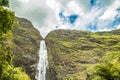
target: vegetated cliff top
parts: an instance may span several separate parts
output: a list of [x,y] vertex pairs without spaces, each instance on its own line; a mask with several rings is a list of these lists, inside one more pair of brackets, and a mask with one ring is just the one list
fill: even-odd
[[68,30],[56,30],[51,32],[47,35],[46,40],[49,58],[49,69],[47,73],[47,79],[50,80],[87,80],[87,70],[92,66],[93,66],[102,61],[103,57],[107,54],[111,52],[119,52],[120,50],[120,29],[117,30],[100,32],[93,33],[93,32],[86,31]]
[[36,71],[38,62],[38,53],[39,49],[40,41],[42,38],[39,31],[33,27],[32,23],[28,20],[23,18],[20,18],[16,17],[15,19],[17,24],[15,26],[12,32],[13,32],[13,36],[14,46],[13,50],[14,56],[15,57],[14,60],[14,65],[17,66],[23,67],[27,73],[31,78],[31,80],[35,80]]

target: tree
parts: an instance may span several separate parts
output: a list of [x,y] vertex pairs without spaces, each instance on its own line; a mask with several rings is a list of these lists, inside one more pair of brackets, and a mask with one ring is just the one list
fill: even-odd
[[0,6],[7,6],[8,8],[9,4],[9,0],[0,0]]
[[6,36],[8,36],[6,34],[10,32],[13,27],[14,23],[14,12],[11,11],[3,8],[3,7],[0,6],[0,41]]
[[[8,0],[0,0],[0,80],[30,80],[29,76],[24,72],[22,68],[15,68],[12,63],[13,61],[13,57],[12,53],[11,49],[12,51],[12,45],[11,47],[12,41],[12,34],[11,36],[12,32],[12,29],[14,25],[15,20],[14,19],[15,15],[14,17],[14,12],[13,12],[9,10],[4,8],[3,6],[8,6],[8,2],[9,4]],[[10,45],[9,43],[10,41]]]

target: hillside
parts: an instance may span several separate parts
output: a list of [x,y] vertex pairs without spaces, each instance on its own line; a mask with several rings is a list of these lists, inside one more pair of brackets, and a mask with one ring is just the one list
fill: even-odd
[[13,51],[12,49],[14,56],[14,65],[17,67],[22,67],[27,73],[31,78],[31,80],[35,80],[36,68],[37,68],[38,60],[38,53],[39,49],[40,41],[42,38],[40,35],[39,31],[33,27],[32,23],[26,19],[22,18],[17,18],[17,17],[15,18],[17,22],[15,23],[17,23],[14,28],[12,32],[13,32],[13,36],[14,46]]
[[[106,54],[110,53],[115,52],[118,54],[120,53],[120,30],[115,30],[107,32],[98,32],[94,33],[86,31],[67,30],[56,30],[51,32],[50,32],[46,38],[47,49],[48,49],[49,66],[47,74],[47,79],[50,80],[88,80],[87,78],[88,76],[88,71],[89,71],[91,67],[95,66],[95,65],[100,63],[104,63],[103,58],[104,58]],[[112,79],[99,79],[100,80],[114,80]],[[116,57],[119,59],[120,55]],[[114,58],[111,58],[111,62],[112,60]],[[111,55],[114,57],[114,54]],[[109,60],[110,58],[106,59]],[[99,80],[97,79],[95,79],[95,80]],[[105,72],[104,70],[103,72]],[[88,79],[90,80],[92,79]],[[119,72],[119,69],[118,70]]]

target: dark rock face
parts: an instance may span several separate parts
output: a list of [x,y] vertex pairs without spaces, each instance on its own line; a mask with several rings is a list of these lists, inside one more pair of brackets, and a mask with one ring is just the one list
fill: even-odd
[[46,38],[46,43],[48,52],[49,68],[47,71],[47,80],[87,80],[87,70],[92,66],[98,63],[104,55],[112,51],[119,51],[120,49],[119,44],[120,46],[120,30],[115,30],[108,32],[100,32],[94,33],[86,31],[67,30],[66,30],[56,30],[49,33]]
[[13,30],[14,46],[15,48],[13,49],[14,59],[14,65],[18,67],[22,67],[30,77],[32,79],[30,80],[35,80],[36,70],[38,62],[38,53],[39,49],[40,41],[42,38],[40,35],[39,31],[33,27],[32,23],[29,21],[25,19],[21,18],[16,18],[17,23],[14,28]]

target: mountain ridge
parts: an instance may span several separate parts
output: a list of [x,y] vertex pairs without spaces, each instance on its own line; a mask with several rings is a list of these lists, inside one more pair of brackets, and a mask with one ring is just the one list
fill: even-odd
[[[47,80],[87,80],[87,72],[89,68],[94,66],[100,63],[103,57],[108,53],[113,52],[118,52],[119,54],[120,46],[119,48],[120,42],[119,44],[120,40],[120,29],[116,30],[100,32],[97,32],[95,33],[87,31],[69,30],[58,30],[52,31],[48,34],[46,38],[46,42],[48,53],[49,68],[47,74]],[[92,74],[92,71],[91,72]]]

